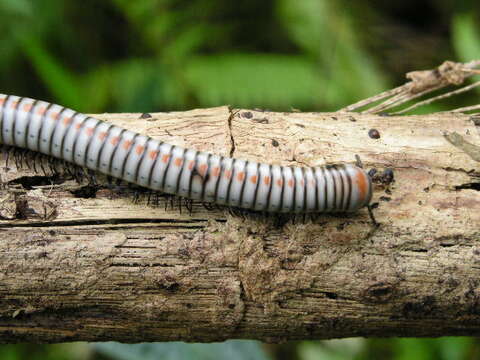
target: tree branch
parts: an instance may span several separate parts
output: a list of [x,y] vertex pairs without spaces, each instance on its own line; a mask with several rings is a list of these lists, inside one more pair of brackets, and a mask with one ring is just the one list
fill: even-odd
[[[366,167],[380,170],[373,199],[381,204],[375,212],[380,228],[373,230],[366,209],[354,215],[322,216],[317,220],[276,225],[269,219],[233,217],[226,212],[195,207],[192,212],[148,207],[144,196],[135,204],[127,197],[128,188],[101,188],[92,193],[81,191],[75,182],[16,169],[14,160],[1,172],[3,185],[0,206],[0,342],[122,341],[127,342],[180,340],[208,342],[234,338],[253,338],[269,341],[360,336],[413,336],[480,335],[480,185],[480,162],[475,157],[480,138],[472,119],[467,115],[447,113],[407,117],[386,117],[348,113],[280,113],[245,110],[231,111],[224,107],[183,112],[152,114],[152,118],[140,119],[140,114],[105,114],[97,117],[177,145],[259,161],[276,163],[313,165],[354,161],[357,153]],[[385,168],[394,169],[395,183],[383,185],[381,174]],[[373,127],[380,132],[380,139],[371,139],[368,133]]]
[[[434,91],[454,85],[455,86],[463,84],[468,77],[480,74],[480,70],[476,69],[480,64],[480,60],[475,60],[465,63],[458,63],[450,61],[446,61],[436,68],[431,70],[414,71],[406,74],[409,81],[402,85],[347,106],[338,111],[357,111],[363,107],[362,114],[375,114],[382,113],[392,115],[397,115],[406,113],[418,107],[429,104],[442,99],[468,91],[479,85],[477,84],[472,84],[456,90],[415,103],[398,111],[392,112],[390,110],[431,93]],[[478,110],[479,106],[473,106],[458,109],[455,111],[462,112]]]

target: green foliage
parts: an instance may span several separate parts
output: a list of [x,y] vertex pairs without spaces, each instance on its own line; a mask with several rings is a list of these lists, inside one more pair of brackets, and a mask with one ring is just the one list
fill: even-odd
[[316,100],[321,89],[316,70],[313,63],[306,59],[296,56],[261,54],[224,54],[213,56],[200,56],[192,58],[185,69],[186,82],[193,91],[201,105],[212,106],[224,103],[233,103],[238,106],[251,107],[262,107],[287,108],[291,106],[303,107],[312,105]]
[[478,344],[470,338],[460,337],[444,337],[446,338],[432,339],[406,338],[399,338],[388,340],[369,340],[369,345],[362,353],[361,359],[365,359],[378,358],[374,355],[382,354],[385,357],[394,360],[409,360],[413,359],[430,360],[465,360],[476,359],[475,352],[478,352]]
[[458,13],[453,17],[452,28],[452,42],[459,60],[465,62],[476,59],[480,59],[480,27],[478,24],[478,17],[476,20],[476,14],[470,12],[466,13]]
[[[220,0],[104,0],[0,0],[0,92],[46,99],[87,112],[118,111],[167,111],[229,104],[234,106],[278,110],[300,109],[321,111],[334,110],[398,84],[404,80],[404,71],[426,69],[439,64],[426,61],[419,66],[411,58],[467,61],[480,58],[479,2],[471,0],[452,2],[430,2],[422,7],[413,2],[409,10],[400,2],[377,2],[374,7],[369,0],[263,0],[226,1]],[[480,348],[476,340],[468,338],[445,338],[441,339],[349,339],[342,341],[319,342],[305,341],[295,345],[298,360],[334,359],[418,359],[463,360],[478,358]],[[261,359],[268,357],[257,342],[230,341],[220,344],[189,344],[179,343],[127,345],[109,343],[94,345],[95,350],[113,359]],[[35,359],[59,360],[88,358],[87,344],[46,346],[0,346],[0,360]],[[457,106],[479,103],[475,96],[461,104],[457,98],[417,109],[416,113],[446,110],[453,100]],[[424,43],[439,45],[432,49]]]
[[360,40],[356,35],[357,29],[353,21],[353,14],[348,14],[348,4],[335,2],[327,0],[306,0],[302,1],[290,0],[281,0],[279,10],[282,21],[287,29],[292,40],[308,54],[317,65],[318,83],[323,85],[323,91],[315,94],[318,98],[323,100],[326,105],[332,108],[336,108],[382,91],[388,87],[385,75],[380,72],[373,58],[363,46]]
[[45,85],[60,102],[76,109],[83,110],[81,94],[81,90],[79,87],[79,81],[51,55],[37,37],[33,36],[27,36],[19,39],[24,54],[28,57],[36,71],[38,76],[42,79]]
[[221,359],[236,360],[268,360],[270,359],[262,348],[259,342],[242,340],[231,340],[223,343],[201,344],[189,344],[181,342],[159,343],[150,343],[129,345],[112,342],[95,344],[94,348],[101,353],[116,360],[217,360]]
[[323,359],[334,360],[347,360],[356,358],[362,351],[366,344],[365,339],[355,338],[350,339],[336,340],[313,342],[315,341],[308,341],[300,343],[298,347],[299,360],[319,360]]
[[[3,47],[16,49],[16,56],[24,56],[53,100],[83,111],[101,111],[105,110],[126,111],[177,109],[228,104],[246,107],[265,107],[281,110],[296,108],[310,110],[333,109],[364,96],[372,95],[388,85],[372,58],[355,35],[355,24],[327,0],[307,0],[303,2],[284,0],[270,3],[271,12],[264,21],[282,26],[283,42],[299,51],[240,51],[249,46],[249,37],[239,40],[239,47],[230,45],[228,36],[237,37],[234,26],[227,21],[209,21],[220,16],[222,11],[230,12],[221,5],[199,0],[180,5],[175,0],[147,0],[137,1],[111,0],[111,4],[119,17],[118,21],[135,40],[125,46],[133,49],[132,54],[125,58],[105,59],[97,58],[96,53],[83,53],[86,63],[98,63],[79,72],[63,52],[69,51],[68,46],[89,48],[84,39],[57,19],[70,16],[66,12],[75,10],[76,6],[69,1],[50,0],[51,6],[41,6],[30,0],[16,1],[0,0],[0,11],[9,16],[16,14],[24,19],[7,26],[14,29]],[[75,38],[65,40],[66,33]],[[60,50],[52,51],[56,44]],[[91,6],[99,6],[92,1]]]
[[73,343],[69,344],[43,345],[22,344],[18,345],[0,345],[0,359],[3,360],[79,360],[87,360],[90,356],[90,349],[86,343]]

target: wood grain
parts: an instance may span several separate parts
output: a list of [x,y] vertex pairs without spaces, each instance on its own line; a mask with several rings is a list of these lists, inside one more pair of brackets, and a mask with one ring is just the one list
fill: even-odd
[[[209,342],[233,338],[252,338],[275,342],[296,339],[365,336],[413,336],[480,335],[480,162],[470,155],[480,147],[480,136],[470,116],[449,113],[420,116],[387,117],[349,113],[278,113],[222,108],[152,114],[151,118],[141,119],[139,114],[102,114],[100,118],[174,144],[246,159],[289,165],[317,165],[340,162],[354,162],[358,153],[366,168],[393,169],[395,181],[390,186],[377,181],[373,200],[380,203],[374,214],[382,226],[374,230],[365,210],[351,216],[327,215],[311,221],[290,223],[280,226],[270,219],[232,216],[222,210],[209,211],[198,205],[190,212],[147,206],[145,197],[133,203],[125,187],[97,189],[94,197],[85,196],[74,181],[16,169],[14,161],[1,168],[0,215],[0,342],[122,341],[127,342],[180,340]],[[472,147],[457,146],[446,138],[454,132]],[[381,134],[379,139],[371,139],[367,133],[374,127]]]

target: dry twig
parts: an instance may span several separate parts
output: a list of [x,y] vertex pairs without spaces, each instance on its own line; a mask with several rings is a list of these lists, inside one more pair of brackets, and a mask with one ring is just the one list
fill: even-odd
[[[480,73],[480,70],[474,69],[480,65],[480,59],[463,64],[450,61],[445,62],[437,68],[432,70],[410,72],[406,76],[410,81],[401,86],[358,102],[341,109],[338,111],[355,111],[365,107],[367,108],[359,112],[369,114],[376,114],[392,109],[437,90],[453,85],[457,86],[463,83],[467,78]],[[407,108],[390,114],[402,114],[419,107],[448,97],[469,91],[479,85],[477,82],[457,90],[416,103]],[[469,107],[454,110],[458,112],[471,109]],[[367,107],[384,99],[384,101],[372,107]]]

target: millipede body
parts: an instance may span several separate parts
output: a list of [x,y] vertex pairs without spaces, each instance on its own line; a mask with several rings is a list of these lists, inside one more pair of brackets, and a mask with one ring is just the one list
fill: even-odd
[[71,110],[62,106],[28,98],[0,94],[0,143],[41,153],[150,189],[191,199],[250,210],[279,213],[351,212],[369,205],[372,195],[372,182],[367,173],[358,166],[347,164],[313,167],[279,166],[226,157],[168,144]]

